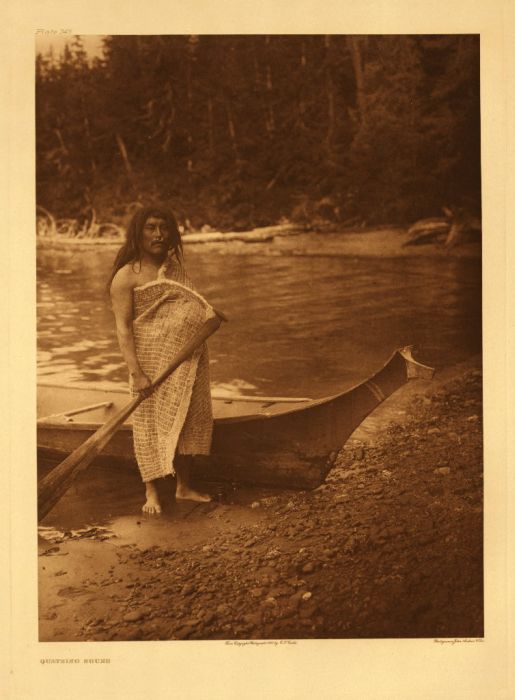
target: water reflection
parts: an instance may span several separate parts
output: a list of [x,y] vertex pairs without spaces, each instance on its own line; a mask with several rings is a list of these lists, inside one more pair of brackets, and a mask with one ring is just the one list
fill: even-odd
[[[481,350],[481,268],[479,260],[431,258],[360,258],[308,256],[278,256],[263,254],[220,254],[200,247],[186,250],[187,269],[201,292],[231,319],[210,341],[213,384],[249,393],[321,396],[353,384],[379,367],[394,348],[410,343],[418,345],[420,358],[437,367],[457,362]],[[126,382],[126,371],[118,347],[105,285],[114,253],[112,249],[73,251],[38,250],[38,375],[64,382],[105,380]]]

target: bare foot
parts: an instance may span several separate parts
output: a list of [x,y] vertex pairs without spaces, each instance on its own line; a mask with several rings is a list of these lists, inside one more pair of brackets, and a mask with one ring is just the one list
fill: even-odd
[[210,495],[208,494],[198,492],[188,487],[184,486],[177,486],[176,493],[176,499],[181,500],[190,500],[198,502],[208,502],[212,500]]
[[152,482],[146,482],[146,501],[142,508],[143,513],[152,514],[161,514],[161,507],[158,496],[157,490],[155,486]]

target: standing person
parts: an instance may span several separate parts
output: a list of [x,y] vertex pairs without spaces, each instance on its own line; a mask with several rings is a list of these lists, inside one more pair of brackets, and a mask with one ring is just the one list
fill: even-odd
[[134,413],[133,426],[135,455],[146,490],[146,500],[142,510],[148,514],[161,513],[161,506],[156,485],[158,479],[170,474],[176,474],[176,498],[209,502],[210,496],[191,489],[189,475],[193,455],[207,455],[210,451],[213,425],[207,345],[203,344],[184,362],[149,396],[148,388],[153,379],[165,368],[198,328],[216,313],[210,304],[195,290],[183,267],[181,236],[172,212],[162,207],[144,207],[135,213],[128,226],[126,240],[117,254],[109,282],[112,305],[121,352],[128,367],[132,394],[140,392],[146,397]]

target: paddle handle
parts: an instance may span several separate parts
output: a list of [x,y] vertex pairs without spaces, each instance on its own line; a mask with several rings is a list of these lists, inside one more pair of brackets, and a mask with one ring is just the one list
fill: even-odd
[[[118,429],[146,397],[139,394],[113,416],[81,445],[38,482],[38,520],[42,520],[55,505],[69,488],[80,472],[87,468],[103,449]],[[219,328],[222,322],[222,316],[217,311],[215,316],[208,319],[194,336],[179,352],[170,364],[153,382],[149,388],[151,393],[181,364]]]

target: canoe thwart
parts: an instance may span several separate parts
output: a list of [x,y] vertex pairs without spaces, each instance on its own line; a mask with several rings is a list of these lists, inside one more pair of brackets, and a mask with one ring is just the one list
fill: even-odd
[[113,406],[113,401],[105,401],[71,410],[65,412],[60,415],[67,419],[73,416],[88,412],[101,408],[109,408]]

